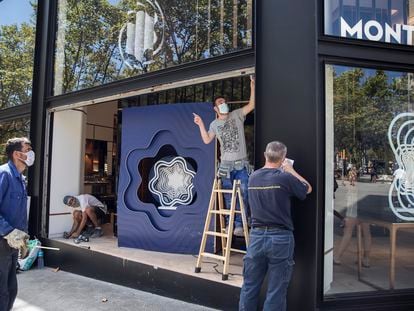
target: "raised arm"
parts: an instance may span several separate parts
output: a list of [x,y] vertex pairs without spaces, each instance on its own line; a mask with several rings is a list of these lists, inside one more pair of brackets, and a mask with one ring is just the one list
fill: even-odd
[[250,98],[249,103],[242,108],[243,114],[246,115],[255,109],[255,80],[253,76],[250,76]]
[[284,163],[282,165],[283,170],[288,173],[289,173],[303,183],[307,185],[307,194],[311,193],[312,191],[312,187],[308,181],[306,179],[296,172],[292,165],[287,161],[284,161]]
[[193,112],[194,119],[194,123],[198,125],[199,126],[200,134],[202,139],[205,144],[208,144],[214,139],[215,135],[215,134],[211,132],[207,132],[203,121],[201,117],[198,115],[194,113]]

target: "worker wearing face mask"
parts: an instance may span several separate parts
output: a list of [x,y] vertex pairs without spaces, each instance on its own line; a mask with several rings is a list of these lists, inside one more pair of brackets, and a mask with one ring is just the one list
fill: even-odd
[[27,234],[27,196],[26,187],[22,173],[27,167],[33,165],[35,158],[30,141],[24,137],[22,138],[13,138],[8,140],[6,146],[6,154],[9,162],[0,166],[0,311],[7,311],[11,310],[15,299],[17,295],[17,284],[16,271],[18,255],[18,251],[21,250],[21,256],[24,258],[27,251],[26,245],[26,241],[29,237]]
[[[250,170],[250,166],[247,157],[246,145],[244,131],[244,123],[246,115],[255,109],[255,80],[251,76],[250,91],[250,99],[248,104],[239,109],[230,112],[228,105],[223,97],[219,97],[215,99],[213,105],[218,117],[210,124],[208,132],[206,129],[203,121],[199,115],[194,114],[194,123],[198,125],[202,139],[205,144],[211,143],[217,135],[220,145],[220,151],[221,157],[217,176],[221,178],[223,189],[232,189],[234,180],[240,180],[244,206],[247,207],[248,202],[247,195],[247,187]],[[235,216],[233,235],[237,236],[244,236],[241,214],[237,213]],[[226,208],[230,209],[230,203],[231,197],[227,193],[224,197]],[[228,225],[228,220],[226,217],[226,228]]]

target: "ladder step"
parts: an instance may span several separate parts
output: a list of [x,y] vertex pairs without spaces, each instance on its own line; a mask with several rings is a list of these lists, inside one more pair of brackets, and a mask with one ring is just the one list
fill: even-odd
[[221,233],[212,231],[206,231],[205,234],[208,235],[216,236],[221,237],[226,237],[229,235],[225,233]]
[[224,209],[220,209],[222,210],[213,210],[209,211],[210,213],[215,214],[230,215],[230,210]]
[[210,253],[203,252],[202,254],[201,252],[201,256],[215,259],[219,260],[223,260],[221,261],[225,260],[225,256],[222,256]]
[[233,190],[225,189],[214,189],[213,192],[220,193],[231,193],[229,194],[233,193]]

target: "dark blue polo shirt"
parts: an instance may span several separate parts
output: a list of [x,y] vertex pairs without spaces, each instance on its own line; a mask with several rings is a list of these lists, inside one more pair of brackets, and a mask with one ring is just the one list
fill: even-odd
[[249,204],[251,212],[251,226],[283,226],[289,230],[293,230],[293,225],[291,217],[291,197],[296,197],[301,200],[306,198],[308,187],[294,176],[279,169],[263,168],[254,172],[249,178],[248,189]]
[[22,174],[19,173],[13,162],[9,161],[8,163],[0,166],[0,236],[4,236],[11,232],[14,229],[18,229],[27,232],[27,194],[25,184],[23,180]]

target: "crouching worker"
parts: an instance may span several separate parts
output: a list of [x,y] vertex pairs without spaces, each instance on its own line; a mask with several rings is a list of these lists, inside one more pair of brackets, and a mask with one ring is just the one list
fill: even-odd
[[64,238],[79,238],[79,237],[89,222],[93,224],[94,229],[90,236],[91,238],[99,237],[103,235],[102,229],[100,225],[100,221],[107,212],[107,207],[95,197],[89,194],[82,194],[77,196],[72,196],[68,195],[63,198],[63,202],[64,204],[73,208],[73,224],[70,232],[64,232]]

